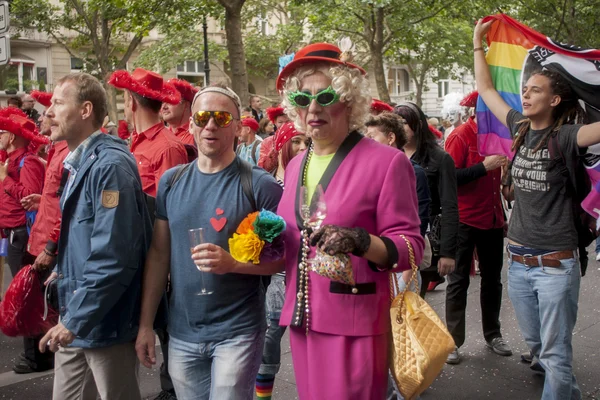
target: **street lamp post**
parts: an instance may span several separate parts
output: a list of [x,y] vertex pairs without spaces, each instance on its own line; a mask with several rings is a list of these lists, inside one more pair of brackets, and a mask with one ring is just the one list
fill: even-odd
[[203,19],[203,27],[204,49],[204,64],[205,82],[205,86],[208,86],[210,83],[210,68],[209,61],[208,46],[207,27],[207,23],[206,16],[204,16]]

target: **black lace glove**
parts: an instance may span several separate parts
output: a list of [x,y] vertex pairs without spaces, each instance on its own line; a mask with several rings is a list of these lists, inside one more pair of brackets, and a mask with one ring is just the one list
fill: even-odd
[[327,225],[312,233],[310,237],[310,242],[311,246],[317,246],[324,252],[331,255],[342,253],[350,253],[356,256],[362,257],[366,253],[370,246],[371,240],[369,233],[363,228],[346,228],[333,225]]

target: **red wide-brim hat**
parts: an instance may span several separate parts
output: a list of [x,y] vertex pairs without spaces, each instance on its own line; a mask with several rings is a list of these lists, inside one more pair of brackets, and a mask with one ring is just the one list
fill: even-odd
[[298,51],[291,62],[284,67],[280,73],[277,80],[277,90],[282,90],[285,83],[286,78],[290,76],[298,67],[308,64],[320,62],[325,62],[335,64],[345,65],[349,67],[358,69],[363,75],[367,73],[365,70],[357,65],[347,62],[341,61],[342,52],[337,46],[326,43],[315,43],[307,46]]
[[51,101],[53,94],[54,93],[42,92],[37,90],[33,90],[30,94],[36,101],[44,106],[44,107],[49,108],[51,105]]
[[473,108],[471,107],[476,107],[478,97],[478,93],[477,91],[473,91],[464,97],[459,104],[464,107],[468,107]]
[[130,91],[146,98],[175,105],[181,101],[181,95],[174,86],[164,81],[160,74],[140,68],[136,68],[132,74],[124,70],[115,71],[109,78],[108,83],[117,88]]
[[275,123],[276,118],[282,115],[285,115],[285,111],[283,107],[279,106],[277,107],[270,107],[265,110],[268,118],[274,125]]
[[180,93],[182,98],[186,101],[192,103],[195,95],[198,91],[198,89],[188,82],[184,80],[174,78],[169,80],[166,82],[174,86],[176,90]]
[[23,111],[14,107],[7,107],[0,110],[0,131],[7,131],[16,135],[22,137],[31,142],[40,145],[45,144],[49,144],[49,140],[45,137],[39,134],[36,124],[30,119],[26,115]]

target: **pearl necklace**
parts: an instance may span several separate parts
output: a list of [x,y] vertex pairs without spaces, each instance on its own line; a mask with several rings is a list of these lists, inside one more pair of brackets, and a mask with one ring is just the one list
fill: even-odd
[[[309,332],[310,317],[309,298],[309,266],[307,261],[310,248],[309,245],[309,236],[308,231],[305,227],[301,232],[301,249],[302,254],[301,261],[299,265],[299,288],[297,294],[297,298],[298,304],[296,314],[295,323],[299,325],[300,321],[301,310],[303,307],[306,314],[306,336]],[[306,187],[307,171],[313,152],[313,145],[310,146],[306,161],[302,175],[302,185]]]

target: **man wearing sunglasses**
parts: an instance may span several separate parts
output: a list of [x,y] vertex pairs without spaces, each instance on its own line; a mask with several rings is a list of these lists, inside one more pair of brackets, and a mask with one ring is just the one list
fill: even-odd
[[[124,90],[125,103],[124,108],[125,117],[128,123],[134,127],[131,143],[131,151],[136,159],[152,220],[155,214],[155,199],[160,179],[165,171],[180,164],[188,163],[188,154],[183,144],[163,123],[160,118],[160,111],[163,104],[177,105],[181,103],[182,98],[180,93],[175,86],[167,82],[158,74],[138,67],[132,74],[122,70],[114,72],[109,80],[109,84]],[[161,342],[161,348],[165,361],[161,368],[160,378],[162,391],[156,399],[165,400],[175,399],[174,391],[168,371],[168,348],[169,336],[163,322],[166,318],[166,303],[162,303],[161,314],[158,319],[156,332]]]
[[[273,178],[262,169],[250,166],[238,158],[233,150],[234,139],[241,129],[239,97],[231,90],[219,84],[202,89],[193,101],[190,129],[197,143],[199,154],[197,162],[167,172],[160,181],[157,198],[157,209],[153,240],[147,261],[142,304],[141,326],[136,345],[139,361],[149,368],[155,363],[155,340],[152,325],[163,288],[170,272],[172,289],[169,313],[169,370],[178,398],[253,399],[254,382],[261,360],[266,320],[259,275],[270,275],[280,270],[283,266],[281,261],[245,264],[235,261],[229,253],[229,240],[242,220],[250,213],[265,209],[275,211],[283,191]],[[188,230],[202,227],[204,231],[204,243],[190,250]],[[251,197],[246,191],[242,179],[251,180]],[[210,288],[211,294],[200,296],[198,292],[202,286]]]

